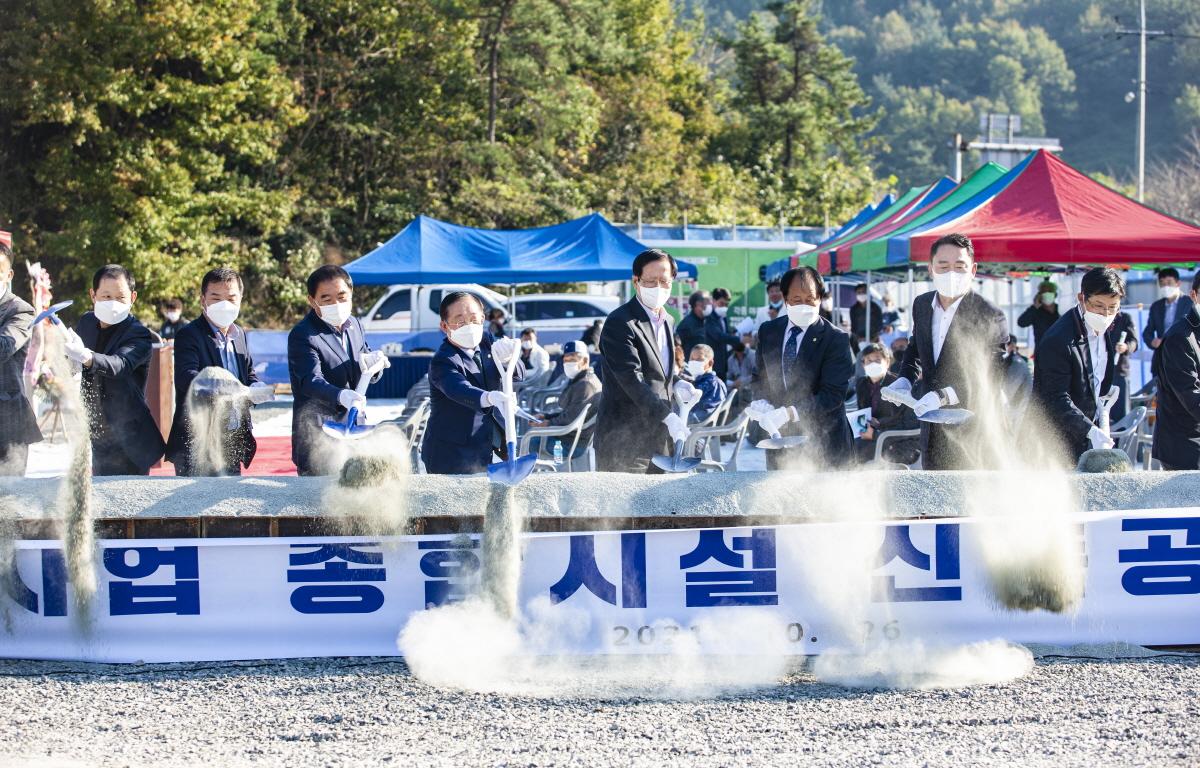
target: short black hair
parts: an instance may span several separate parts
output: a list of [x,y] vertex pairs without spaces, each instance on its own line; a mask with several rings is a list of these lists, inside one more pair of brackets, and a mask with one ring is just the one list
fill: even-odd
[[467,291],[452,291],[444,296],[439,305],[439,316],[442,321],[447,320],[450,308],[459,301],[465,298],[470,298],[480,307],[481,313],[484,308],[482,303],[476,295]]
[[166,299],[162,303],[163,310],[182,310],[183,306],[181,299],[175,297]]
[[135,280],[132,273],[124,266],[117,264],[107,264],[96,271],[93,276],[92,281],[92,290],[98,290],[100,284],[103,279],[117,279],[124,278],[131,292],[136,291],[136,287]]
[[678,275],[678,266],[675,258],[665,251],[658,249],[648,249],[638,254],[633,261],[632,272],[635,277],[640,277],[645,266],[656,261],[665,259],[669,261],[672,279]]
[[887,360],[893,360],[893,355],[890,347],[879,342],[873,342],[865,345],[861,350],[859,356],[860,361],[864,359],[868,354],[875,353],[881,354]]
[[1085,298],[1098,295],[1114,295],[1124,299],[1125,293],[1124,281],[1116,270],[1106,267],[1096,267],[1085,273],[1081,281],[1080,289]]
[[1200,270],[1194,276],[1192,281],[1191,290],[1196,292],[1200,292]]
[[690,307],[695,307],[697,303],[707,298],[712,298],[708,292],[701,289],[690,294],[688,301]]
[[314,270],[308,277],[306,281],[307,293],[309,297],[315,297],[319,285],[327,281],[341,279],[345,281],[348,287],[353,288],[353,280],[347,271],[339,265],[326,264]]
[[951,233],[938,238],[932,245],[930,251],[930,260],[938,249],[944,245],[951,245],[955,247],[966,249],[973,263],[975,258],[975,253],[972,241],[966,235],[959,233]]
[[239,273],[234,269],[227,267],[221,267],[210,270],[203,276],[200,291],[203,295],[209,286],[214,283],[223,283],[236,281],[240,289],[244,288],[243,282]]
[[536,337],[537,334],[535,329],[531,327],[523,329],[520,334],[521,337],[529,336]]
[[797,279],[806,280],[811,280],[816,290],[818,298],[823,299],[829,294],[822,278],[818,271],[814,268],[810,266],[801,266],[787,271],[782,277],[780,283],[781,289],[786,296],[790,289],[791,283]]
[[4,259],[8,263],[9,267],[13,267],[13,252],[10,246],[4,242],[0,242],[0,258]]
[[1156,270],[1156,279],[1169,278],[1175,278],[1177,281],[1181,278],[1179,273],[1174,267],[1167,267]]
[[860,290],[864,291],[864,292],[868,290],[868,287],[866,283],[860,283],[855,286],[855,291],[857,292]]
[[778,279],[774,279],[767,282],[766,287],[768,291],[773,286],[781,289],[782,291],[781,281]]
[[715,301],[722,299],[731,300],[732,298],[731,292],[727,289],[722,287],[713,288],[712,295],[712,299]]

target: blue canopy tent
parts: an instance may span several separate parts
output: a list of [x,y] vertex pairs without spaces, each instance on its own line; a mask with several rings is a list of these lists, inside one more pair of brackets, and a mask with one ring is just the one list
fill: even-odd
[[[553,226],[520,230],[495,230],[464,227],[420,215],[389,241],[345,267],[358,285],[419,284],[468,281],[485,284],[518,284],[522,283],[622,281],[630,278],[633,259],[647,248],[614,227],[602,215],[594,214]],[[694,278],[698,274],[695,265],[679,262],[680,276]]]

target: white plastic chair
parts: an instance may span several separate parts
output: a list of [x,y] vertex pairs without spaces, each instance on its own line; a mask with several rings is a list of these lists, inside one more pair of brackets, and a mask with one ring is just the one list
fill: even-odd
[[[529,429],[521,438],[519,451],[521,455],[528,454],[533,440],[543,438],[539,448],[539,457],[536,461],[535,471],[544,470],[558,472],[558,465],[551,459],[542,459],[541,455],[548,442],[547,438],[555,437],[564,438],[568,436],[572,436],[568,450],[564,450],[564,464],[568,472],[572,471],[572,458],[578,446],[580,439],[591,405],[586,403],[576,418],[569,424],[563,426],[545,427],[537,427]],[[566,449],[566,441],[563,441]]]
[[[716,458],[703,458],[698,468],[699,471],[736,471],[738,457],[750,422],[748,413],[743,412],[729,424],[704,427],[700,426],[692,427],[684,446],[684,456],[694,456],[700,441],[706,440],[706,452],[711,453],[715,447]],[[722,461],[720,453],[721,438],[734,436],[735,442],[729,460]]]

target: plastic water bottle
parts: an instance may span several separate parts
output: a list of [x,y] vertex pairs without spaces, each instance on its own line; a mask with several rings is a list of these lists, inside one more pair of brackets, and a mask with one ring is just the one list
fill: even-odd
[[560,465],[563,463],[564,456],[562,443],[560,441],[556,441],[554,445],[553,454],[555,466]]

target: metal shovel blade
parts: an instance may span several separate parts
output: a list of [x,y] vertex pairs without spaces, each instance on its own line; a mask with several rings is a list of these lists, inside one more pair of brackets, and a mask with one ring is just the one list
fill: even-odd
[[513,486],[517,485],[532,473],[536,464],[536,454],[530,453],[523,456],[509,459],[503,462],[495,463],[488,466],[488,478],[490,482]]
[[759,441],[756,445],[757,448],[770,450],[774,450],[798,447],[804,445],[808,440],[808,436],[781,436],[779,437],[770,437]]
[[677,440],[674,456],[657,455],[652,458],[652,463],[658,468],[669,473],[686,473],[699,466],[702,460],[698,457],[682,457],[684,441]]
[[353,440],[362,438],[374,430],[373,426],[357,424],[358,408],[351,408],[345,420],[327,419],[322,424],[322,431],[331,437],[341,440]]
[[944,408],[929,411],[917,418],[921,421],[931,423],[949,425],[956,425],[964,423],[974,417],[974,413],[970,410],[957,408]]
[[54,304],[38,314],[33,321],[32,325],[37,325],[48,318],[52,319],[56,324],[61,324],[61,320],[57,319],[57,313],[73,305],[73,300],[68,300]]
[[229,371],[221,367],[212,366],[201,369],[190,385],[192,393],[203,397],[231,397],[242,395],[247,388]]

